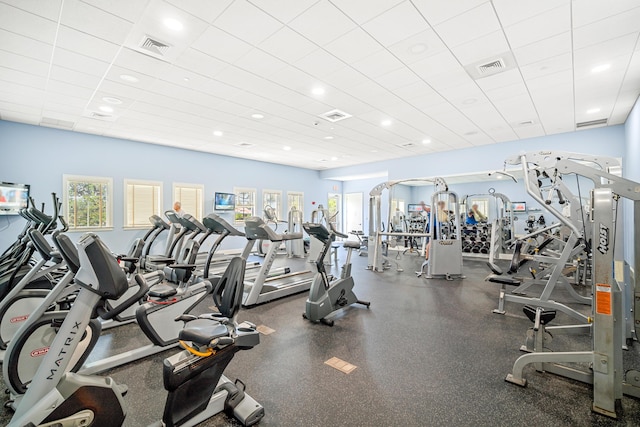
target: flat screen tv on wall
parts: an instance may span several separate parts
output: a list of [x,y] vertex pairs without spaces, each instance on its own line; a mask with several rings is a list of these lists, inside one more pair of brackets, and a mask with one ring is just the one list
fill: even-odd
[[235,209],[235,194],[230,193],[226,193],[216,192],[214,199],[214,210],[223,211],[231,211]]
[[30,185],[0,182],[0,215],[17,215],[21,208],[26,208],[28,204]]

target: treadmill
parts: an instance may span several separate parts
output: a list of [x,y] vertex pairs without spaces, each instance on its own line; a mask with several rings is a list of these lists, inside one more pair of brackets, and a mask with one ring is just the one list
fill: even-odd
[[283,241],[286,241],[303,238],[302,232],[278,234],[260,218],[255,216],[245,219],[245,235],[248,241],[242,255],[246,260],[257,240],[269,240],[273,243],[269,247],[262,265],[254,280],[245,280],[242,306],[246,307],[268,302],[276,299],[306,291],[308,291],[316,273],[309,270],[290,272],[276,276],[269,276],[269,272],[276,257],[278,249]]

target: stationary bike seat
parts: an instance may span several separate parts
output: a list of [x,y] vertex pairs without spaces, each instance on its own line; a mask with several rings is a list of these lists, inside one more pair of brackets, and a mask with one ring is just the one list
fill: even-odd
[[213,339],[229,335],[229,332],[226,326],[218,322],[206,319],[198,319],[187,323],[184,329],[179,332],[179,339],[193,342],[202,345],[208,345]]
[[152,287],[148,294],[149,296],[157,298],[167,298],[172,296],[176,294],[177,290],[173,287],[165,284],[159,284]]
[[360,249],[361,245],[361,243],[357,241],[350,241],[348,240],[343,242],[343,247],[345,248]]

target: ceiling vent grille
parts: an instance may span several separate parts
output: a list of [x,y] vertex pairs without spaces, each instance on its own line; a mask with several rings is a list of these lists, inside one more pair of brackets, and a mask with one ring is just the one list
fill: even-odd
[[238,144],[234,144],[237,146],[243,148],[247,148],[254,147],[255,145],[255,144],[247,142],[239,142]]
[[318,116],[328,121],[333,123],[352,117],[352,115],[337,109],[336,109],[329,111]]
[[92,119],[104,121],[115,122],[116,118],[117,117],[113,115],[108,113],[104,113],[96,111],[86,110],[83,114],[84,117],[87,117]]
[[415,143],[411,142],[406,142],[408,143],[398,144],[398,147],[404,148],[408,148],[415,147],[416,145]]
[[595,120],[576,123],[576,127],[577,129],[594,126],[602,125],[606,125],[608,121],[608,119],[604,118],[603,119],[599,119]]
[[480,75],[492,74],[496,72],[500,71],[506,68],[505,61],[501,58],[499,58],[483,64],[481,64],[476,66],[478,71]]
[[75,123],[70,121],[60,120],[52,118],[47,117],[43,117],[40,123],[41,126],[52,127],[71,130],[74,127]]
[[140,50],[150,54],[156,57],[164,57],[172,45],[162,42],[155,38],[148,35],[145,35],[142,40],[138,47]]

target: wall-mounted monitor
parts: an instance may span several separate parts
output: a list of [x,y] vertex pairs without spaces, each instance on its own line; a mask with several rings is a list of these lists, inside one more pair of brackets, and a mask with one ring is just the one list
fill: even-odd
[[526,212],[527,210],[526,202],[512,202],[512,211],[515,212]]
[[18,215],[20,208],[26,208],[28,203],[30,187],[29,185],[12,183],[0,182],[0,215]]
[[408,204],[407,208],[409,213],[416,212],[422,212],[422,206],[419,204]]
[[224,193],[216,192],[214,199],[214,210],[231,211],[235,210],[235,194],[231,193]]

